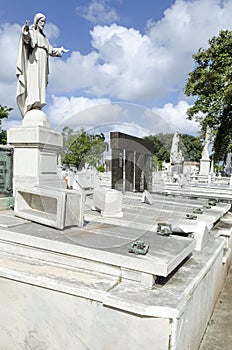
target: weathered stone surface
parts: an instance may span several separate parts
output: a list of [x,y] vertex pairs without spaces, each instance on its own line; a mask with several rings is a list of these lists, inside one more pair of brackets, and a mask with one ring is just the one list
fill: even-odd
[[[188,231],[196,230],[199,218],[192,223],[184,219],[185,213],[204,204],[205,199],[191,199],[187,197],[168,197],[157,195],[152,195],[154,203],[150,205],[141,202],[141,194],[126,193],[123,197],[124,218],[104,218],[97,212],[93,212],[86,206],[84,226],[66,229],[62,231],[34,223],[29,223],[0,229],[0,297],[2,302],[0,322],[2,344],[7,348],[8,344],[15,350],[21,350],[24,346],[58,348],[62,344],[72,350],[89,348],[95,350],[110,349],[114,350],[121,349],[167,350],[171,348],[180,350],[197,349],[224,281],[228,265],[222,263],[227,238],[218,237],[214,230],[210,230],[200,252],[193,249],[194,239],[189,237],[164,237],[156,234],[157,222],[168,222],[176,226],[182,225]],[[129,255],[127,248],[135,240],[143,240],[150,245],[148,254],[144,256]],[[214,207],[212,214],[205,217],[207,226],[212,228],[216,219],[224,214],[231,206],[226,203],[219,203]],[[228,248],[232,245],[231,238],[227,239]],[[157,277],[154,271],[166,273]],[[166,266],[166,270],[162,270],[162,266]]]
[[100,211],[102,216],[107,217],[121,217],[123,216],[122,205],[122,193],[114,189],[110,189],[98,187],[93,190],[93,208]]
[[83,226],[84,218],[84,196],[82,192],[67,190],[63,190],[51,188],[42,188],[36,187],[32,188],[28,187],[23,188],[21,187],[16,188],[15,207],[14,212],[16,216],[60,229],[71,226]]

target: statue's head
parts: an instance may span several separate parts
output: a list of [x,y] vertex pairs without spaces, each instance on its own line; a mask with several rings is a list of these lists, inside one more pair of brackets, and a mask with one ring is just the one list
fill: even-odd
[[46,17],[45,15],[41,13],[37,13],[34,17],[34,28],[37,29],[37,27],[40,27],[41,31],[43,29],[46,22]]

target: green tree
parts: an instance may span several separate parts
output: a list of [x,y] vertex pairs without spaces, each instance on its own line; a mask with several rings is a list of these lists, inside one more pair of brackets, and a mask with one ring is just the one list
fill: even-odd
[[0,144],[3,145],[7,144],[7,131],[2,129],[1,128],[0,135]]
[[182,134],[180,138],[180,147],[183,153],[184,159],[187,161],[199,161],[201,157],[203,146],[200,137],[196,137],[192,135],[184,134]]
[[173,134],[165,134],[159,133],[161,134],[153,135],[154,136],[151,135],[147,137],[144,138],[151,141],[153,141],[154,145],[155,166],[156,164],[157,166],[157,160],[161,166],[163,161],[169,162],[170,158],[170,152],[172,141]]
[[105,149],[105,138],[103,134],[97,135],[89,134],[82,128],[78,133],[74,133],[72,129],[68,127],[65,127],[62,132],[63,136],[64,145],[61,154],[62,162],[65,164],[73,164],[78,168],[84,166],[85,163],[88,163],[89,165],[97,167]]
[[7,134],[6,130],[3,130],[2,127],[2,119],[7,118],[8,118],[10,111],[14,110],[13,109],[13,108],[5,106],[0,105],[0,144],[6,144],[7,142]]
[[188,119],[194,119],[200,122],[202,129],[205,133],[207,125],[213,130],[215,136],[214,149],[217,158],[225,157],[226,153],[230,151],[232,138],[232,32],[227,30],[222,30],[218,35],[209,40],[209,45],[207,49],[200,48],[197,53],[192,56],[195,62],[195,67],[193,71],[189,73],[184,93],[188,96],[194,96],[196,99],[193,106],[187,110]]

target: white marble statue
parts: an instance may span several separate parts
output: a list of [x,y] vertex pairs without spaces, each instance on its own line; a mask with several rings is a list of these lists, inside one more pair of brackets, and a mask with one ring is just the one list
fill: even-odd
[[69,52],[62,47],[60,48],[53,48],[49,42],[43,31],[46,21],[46,16],[38,12],[35,16],[33,25],[29,26],[29,21],[27,21],[23,27],[19,42],[17,61],[17,68],[16,73],[18,81],[16,98],[18,106],[23,117],[24,117],[27,112],[33,109],[37,109],[41,110],[46,104],[46,91],[48,80],[49,69],[48,56],[62,56],[62,52]]
[[173,166],[175,164],[182,163],[184,160],[184,156],[183,158],[182,152],[183,151],[179,150],[179,140],[180,138],[178,132],[175,132],[173,136],[171,149],[170,156],[170,162]]
[[205,138],[205,143],[204,147],[202,151],[202,155],[201,159],[205,160],[209,160],[209,146],[211,141],[212,135],[210,128],[207,126]]

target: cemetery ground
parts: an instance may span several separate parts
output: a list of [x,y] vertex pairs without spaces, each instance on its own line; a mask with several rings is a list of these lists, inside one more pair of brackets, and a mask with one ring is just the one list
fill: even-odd
[[[72,227],[61,230],[46,226],[14,216],[13,210],[0,211],[0,244],[1,256],[0,261],[2,313],[1,322],[1,338],[2,346],[12,344],[12,349],[19,349],[23,346],[56,348],[79,349],[103,350],[103,348],[118,349],[150,349],[155,346],[156,350],[173,349],[198,349],[208,323],[212,325],[210,318],[226,277],[231,261],[230,253],[231,244],[230,233],[231,222],[230,203],[224,199],[207,208],[208,200],[204,195],[192,196],[181,195],[181,189],[177,195],[156,193],[152,195],[152,204],[142,200],[142,193],[123,193],[123,217],[104,217],[98,210],[92,210],[92,194],[86,195],[83,227]],[[129,252],[132,242],[142,241],[149,247],[148,254],[140,255]],[[157,234],[157,223],[168,223],[179,229],[179,234]],[[199,207],[205,210],[194,219],[187,219],[186,214],[191,214]],[[198,232],[194,239],[192,232]]]
[[230,271],[226,279],[225,284],[216,304],[214,312],[209,322],[206,332],[204,336],[201,344],[199,350],[230,350],[232,342],[232,335],[231,331],[232,327],[232,316],[231,312],[232,300],[232,292],[231,294],[232,286],[232,270],[230,267]]

